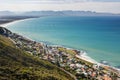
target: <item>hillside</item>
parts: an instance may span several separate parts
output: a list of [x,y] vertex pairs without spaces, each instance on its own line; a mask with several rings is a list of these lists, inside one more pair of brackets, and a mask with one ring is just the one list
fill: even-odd
[[73,80],[69,75],[64,72],[54,65],[47,61],[41,60],[36,57],[34,57],[25,52],[24,52],[17,48],[15,46],[9,39],[1,35],[0,36],[0,80]]

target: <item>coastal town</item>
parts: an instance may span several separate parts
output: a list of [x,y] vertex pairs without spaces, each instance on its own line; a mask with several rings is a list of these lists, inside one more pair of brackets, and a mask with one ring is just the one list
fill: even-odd
[[0,80],[120,80],[120,0],[0,0]]
[[60,68],[73,75],[76,77],[76,80],[119,80],[120,78],[119,78],[120,76],[120,72],[106,65],[98,65],[97,63],[93,63],[89,61],[82,59],[82,55],[84,54],[84,51],[81,50],[81,51],[68,48],[59,46],[54,46],[48,45],[44,43],[40,42],[40,43],[29,39],[17,34],[13,33],[9,31],[6,31],[5,27],[4,30],[5,32],[2,34],[6,36],[16,45],[16,48],[19,48],[31,55],[38,57],[43,60],[46,60],[54,64]]

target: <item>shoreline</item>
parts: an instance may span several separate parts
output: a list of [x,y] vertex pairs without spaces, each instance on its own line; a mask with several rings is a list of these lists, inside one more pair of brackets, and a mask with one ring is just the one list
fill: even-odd
[[[90,57],[91,57],[87,56],[87,53],[85,51],[82,50],[83,52],[85,52],[83,55],[80,56],[80,58],[85,60],[91,62],[92,63],[98,64],[98,62]],[[27,19],[16,20],[11,22],[5,23],[5,24],[0,24],[0,26],[7,28],[7,26],[12,25],[12,24],[18,23],[18,22],[25,21],[25,20],[30,20],[35,18],[27,18]],[[77,50],[77,49],[69,48],[69,47],[61,46],[61,45],[51,45],[51,46],[63,47],[63,48],[71,49],[71,50]],[[36,41],[28,37],[23,36],[22,34],[21,36],[23,36],[25,38],[29,39],[29,40]],[[46,44],[46,43],[43,42],[38,42],[38,43]],[[18,35],[21,35],[17,33]],[[48,45],[48,44],[47,44]],[[80,50],[81,51],[81,50]]]
[[[106,65],[96,61],[96,60],[87,55],[86,51],[84,50],[80,50],[72,48],[66,47],[67,46],[55,45],[51,45],[49,46],[56,47],[60,47],[64,48],[68,50],[73,50],[82,51],[84,53],[81,55],[76,55],[77,58],[84,60],[93,64],[97,64],[99,66],[104,67],[108,67],[116,70],[119,71],[120,74],[120,69],[113,66]],[[37,43],[42,43],[47,45],[47,44],[43,42],[39,42]],[[33,41],[35,40],[29,39]],[[79,53],[78,52],[78,54],[79,54]]]
[[20,19],[12,21],[6,23],[0,24],[0,26],[7,28],[7,26],[17,23],[22,21],[29,20],[37,18],[38,18],[40,17],[36,17],[34,18],[30,18]]
[[[52,46],[65,48],[69,50],[73,50],[80,51],[83,53],[80,55],[76,55],[80,57],[78,58],[80,58],[87,61],[92,63],[95,64],[99,64],[99,62],[98,62],[87,55],[86,51],[82,50],[78,50],[76,49],[63,46],[59,45],[50,45]],[[79,53],[78,52],[78,54],[79,54]]]
[[[101,66],[105,66],[112,67],[112,68],[117,70],[120,71],[120,69],[118,69],[112,66],[105,65],[100,63],[88,56],[87,57],[87,53],[83,50],[82,49],[83,53],[82,55],[77,55],[79,58],[92,63],[95,64],[97,64]],[[7,26],[14,24],[18,22],[20,22],[26,20],[35,19],[33,18],[29,18],[25,19],[15,20],[7,23],[1,24],[0,25],[1,26],[5,28],[7,28]],[[78,50],[76,49],[75,49],[63,46],[59,45],[51,45],[49,46],[55,47],[53,46],[60,47],[72,50]],[[47,45],[49,44],[47,44],[43,42],[39,42],[29,38],[30,37],[26,37],[22,35],[19,36],[22,36],[26,39],[37,42],[38,43],[44,44]],[[16,34],[20,35],[17,33],[16,33]],[[80,49],[79,51],[81,51]]]

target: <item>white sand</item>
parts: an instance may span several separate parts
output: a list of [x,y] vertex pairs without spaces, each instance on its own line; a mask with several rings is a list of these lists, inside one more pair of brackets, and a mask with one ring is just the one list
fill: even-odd
[[84,60],[90,62],[94,64],[98,64],[98,62],[86,55],[76,55],[76,57]]
[[0,25],[0,26],[5,27],[6,27],[13,24],[20,22],[27,20],[33,19],[35,18],[28,18],[24,19],[17,20],[3,24]]

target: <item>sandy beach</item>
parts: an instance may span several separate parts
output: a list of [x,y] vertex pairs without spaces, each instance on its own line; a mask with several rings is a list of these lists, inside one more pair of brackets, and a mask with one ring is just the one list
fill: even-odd
[[6,27],[13,24],[27,20],[33,19],[35,18],[28,18],[24,19],[16,20],[6,23],[2,24],[0,24],[0,26],[5,27]]

